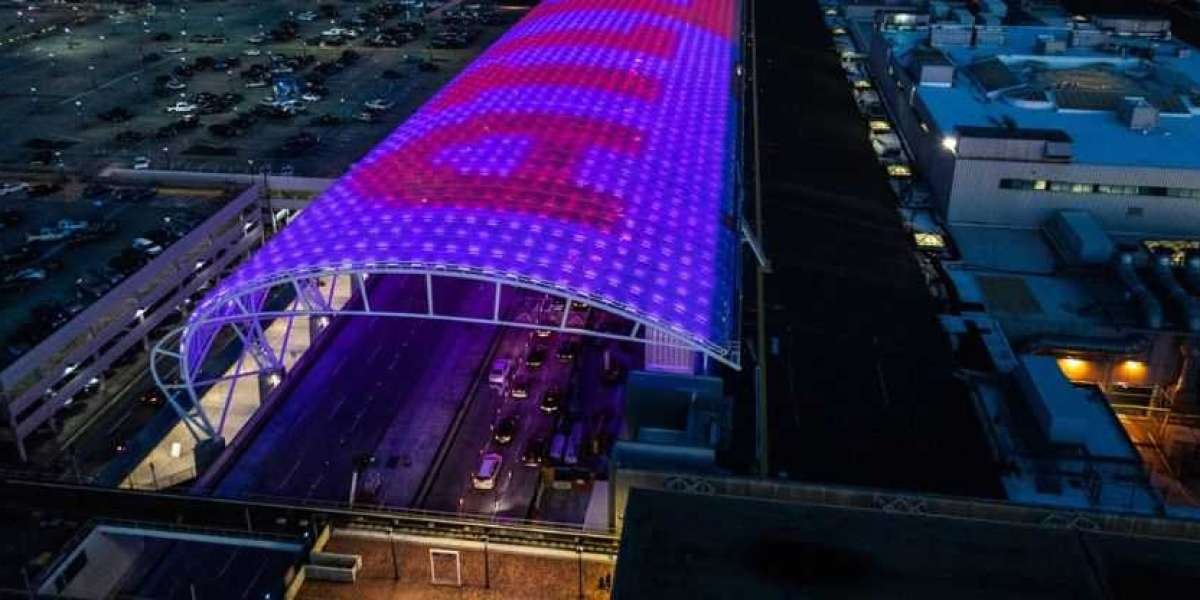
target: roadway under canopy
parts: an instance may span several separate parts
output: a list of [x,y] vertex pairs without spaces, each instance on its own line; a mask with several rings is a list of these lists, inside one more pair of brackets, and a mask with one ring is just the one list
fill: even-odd
[[[251,352],[258,367],[245,373],[281,372],[280,351],[263,340],[263,328],[273,320],[358,314],[465,320],[627,339],[693,351],[734,368],[740,368],[738,336],[740,119],[739,40],[740,3],[736,0],[548,0],[539,5],[209,294],[180,331],[156,348],[155,375],[168,390],[186,390],[192,398],[215,381],[199,376],[218,333],[228,326]],[[439,312],[432,296],[435,278],[479,281],[481,293],[493,294],[490,313],[475,316]],[[371,305],[367,281],[374,275],[426,278],[427,299],[403,310]],[[600,330],[571,323],[572,300],[613,315]],[[545,322],[545,309],[510,308],[537,296],[564,300],[557,322]],[[348,277],[358,289],[349,301],[335,305],[321,287]],[[208,436],[220,431],[208,415],[192,415]],[[283,308],[271,306],[280,294],[292,298]]]

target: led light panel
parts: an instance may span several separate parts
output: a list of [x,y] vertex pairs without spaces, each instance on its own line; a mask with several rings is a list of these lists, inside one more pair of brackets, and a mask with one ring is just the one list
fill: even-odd
[[738,0],[545,0],[408,120],[385,139],[202,302],[195,320],[260,282],[300,269],[443,266],[535,282],[541,287],[584,296],[709,347],[728,348],[732,329],[738,241],[734,174],[737,124]]

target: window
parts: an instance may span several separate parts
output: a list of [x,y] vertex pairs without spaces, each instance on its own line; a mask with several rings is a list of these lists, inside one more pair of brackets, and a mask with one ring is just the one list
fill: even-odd
[[1173,188],[1161,186],[1146,186],[1088,183],[1079,182],[1004,178],[999,181],[999,189],[1030,191],[1048,191],[1053,193],[1096,194],[1130,196],[1166,197],[1200,199],[1200,189],[1192,188]]

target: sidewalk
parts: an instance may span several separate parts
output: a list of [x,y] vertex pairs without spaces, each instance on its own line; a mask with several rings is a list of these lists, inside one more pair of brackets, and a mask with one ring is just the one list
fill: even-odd
[[[160,489],[186,481],[197,476],[194,453],[196,441],[184,423],[180,421],[122,483],[121,487],[141,489]],[[233,440],[259,407],[257,376],[251,375],[213,385],[200,399],[200,405],[215,427],[224,418],[223,434],[227,443]],[[281,355],[285,368],[290,370],[309,346],[309,320],[305,316],[292,319],[276,319],[264,332],[269,345],[278,352],[284,345],[284,335],[288,335],[286,352]],[[341,277],[335,286],[334,306],[342,306],[350,297],[351,285],[348,277]],[[252,357],[245,351],[223,375],[229,377],[243,370],[252,370],[256,368]],[[227,395],[230,399],[227,414],[221,416]],[[287,333],[289,320],[292,322],[290,335]],[[297,299],[288,308],[296,307]]]

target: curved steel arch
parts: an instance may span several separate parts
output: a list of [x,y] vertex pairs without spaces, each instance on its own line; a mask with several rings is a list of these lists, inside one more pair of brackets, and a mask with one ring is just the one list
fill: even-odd
[[[230,397],[226,398],[220,415],[209,415],[200,406],[201,391],[215,384],[283,372],[282,356],[287,352],[286,342],[277,349],[264,338],[261,324],[265,320],[323,317],[362,316],[429,319],[543,330],[645,343],[692,351],[736,369],[741,359],[737,347],[715,348],[678,330],[663,330],[661,324],[599,298],[584,296],[542,283],[484,273],[467,268],[429,268],[417,265],[402,266],[378,265],[367,267],[348,267],[290,272],[255,281],[228,292],[221,301],[207,303],[205,311],[192,314],[187,325],[172,332],[152,348],[151,374],[197,439],[221,436]],[[432,302],[432,287],[426,287],[426,310],[392,310],[372,304],[364,280],[379,275],[423,276],[425,286],[432,286],[434,278],[476,281],[495,287],[490,319],[438,311]],[[205,337],[213,338],[225,327],[233,331],[242,342],[242,362],[249,355],[256,368],[243,370],[240,363],[234,374],[208,377],[197,375],[210,349]],[[500,309],[504,287],[562,299],[564,309],[552,321],[513,319]],[[598,308],[628,321],[632,327],[625,333],[575,326],[569,320],[572,302]],[[334,281],[347,277],[355,286],[353,299],[339,306],[333,303],[334,286],[323,294],[317,281]],[[274,309],[262,306],[271,291],[284,287],[296,294],[286,307]],[[646,336],[652,329],[662,333],[651,341]],[[173,373],[163,372],[164,363],[173,367]],[[194,348],[200,355],[190,354]]]
[[[181,374],[194,373],[208,351],[213,329],[223,321],[256,323],[263,286],[316,273],[426,270],[468,276],[578,299],[631,319],[722,362],[737,367],[737,311],[740,258],[738,170],[739,160],[739,0],[544,0],[217,287],[199,306],[178,339]],[[253,327],[236,331],[248,342],[261,333]]]

